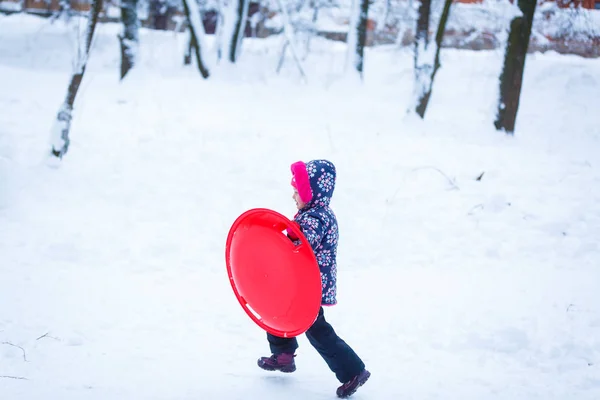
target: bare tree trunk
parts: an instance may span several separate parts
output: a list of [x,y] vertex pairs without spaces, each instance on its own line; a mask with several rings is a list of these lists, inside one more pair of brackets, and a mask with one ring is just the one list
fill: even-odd
[[[418,104],[426,92],[430,82],[429,82],[433,68],[431,60],[428,59],[429,41],[429,30],[431,7],[431,0],[421,0],[418,11],[418,15],[414,46],[414,71],[415,75],[414,98],[414,104]],[[415,111],[418,109],[415,105]]]
[[354,3],[352,10],[353,15],[351,19],[351,23],[348,34],[347,42],[349,59],[352,60],[352,65],[362,80],[364,65],[364,48],[366,44],[367,28],[368,20],[369,0],[353,0],[360,3]]
[[494,124],[497,130],[503,130],[509,134],[514,134],[514,130],[519,103],[526,57],[532,28],[533,19],[537,1],[535,0],[519,0],[518,5],[523,15],[514,18],[511,23],[510,31],[507,43],[503,68],[500,78],[500,91],[498,111]]
[[[228,30],[225,34],[230,36],[227,39],[227,57],[230,62],[234,63],[238,60],[240,48],[241,48],[243,38],[245,34],[245,30],[250,0],[231,0],[233,3],[229,7],[229,12],[225,18]],[[235,10],[232,10],[231,7],[235,7]],[[230,21],[226,21],[229,17]]]
[[418,11],[418,15],[416,32],[415,37],[415,57],[414,55],[415,67],[418,67],[419,50],[423,50],[427,48],[429,43],[429,27],[431,8],[431,0],[421,0]]
[[137,14],[137,0],[121,0],[121,16],[123,24],[123,30],[119,37],[121,49],[121,73],[120,78],[123,79],[129,71],[136,63],[137,53],[139,46],[139,36],[138,32],[139,24],[139,20]]
[[190,31],[188,29],[187,45],[186,50],[184,56],[184,65],[191,65],[192,55],[193,50],[194,46],[192,36]]
[[360,9],[359,21],[357,25],[358,37],[356,45],[356,50],[355,67],[362,79],[363,74],[364,58],[364,48],[366,44],[368,17],[369,4],[370,4],[369,0],[361,0]]
[[205,63],[203,53],[205,46],[204,38],[205,34],[204,26],[202,22],[199,8],[195,0],[183,0],[184,10],[187,17],[191,36],[191,42],[196,58],[198,68],[203,78],[207,79],[210,75],[208,68]]
[[57,118],[54,123],[52,129],[52,136],[51,140],[52,148],[51,152],[54,157],[61,158],[67,153],[70,142],[69,135],[73,109],[76,96],[85,72],[86,66],[88,60],[94,33],[98,18],[103,6],[103,0],[92,0],[91,8],[86,31],[85,50],[77,55],[78,59],[67,91],[67,95],[57,114]]
[[431,75],[428,80],[428,84],[423,91],[417,101],[416,112],[423,119],[431,96],[434,78],[438,70],[441,66],[440,61],[440,53],[446,26],[450,12],[451,5],[454,0],[445,0],[443,9],[436,34],[435,43],[436,48],[435,51],[435,56],[433,68],[429,67],[428,70],[431,70]]

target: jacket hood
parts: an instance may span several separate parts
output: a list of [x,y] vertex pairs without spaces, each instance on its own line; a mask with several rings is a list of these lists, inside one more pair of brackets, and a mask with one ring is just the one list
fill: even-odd
[[310,160],[306,165],[306,169],[308,174],[312,196],[311,200],[306,205],[305,209],[328,206],[330,203],[335,188],[336,178],[336,169],[333,163],[327,160],[321,160]]

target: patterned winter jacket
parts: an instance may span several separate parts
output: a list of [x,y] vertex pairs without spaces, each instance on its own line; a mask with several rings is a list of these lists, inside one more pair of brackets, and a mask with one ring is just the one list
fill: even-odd
[[338,240],[338,225],[336,217],[329,205],[335,188],[336,172],[334,164],[325,160],[314,160],[308,162],[306,166],[313,195],[311,201],[295,215],[294,221],[298,223],[314,252],[321,272],[322,294],[322,305],[333,305],[337,304],[336,293],[336,283],[337,267],[336,260]]

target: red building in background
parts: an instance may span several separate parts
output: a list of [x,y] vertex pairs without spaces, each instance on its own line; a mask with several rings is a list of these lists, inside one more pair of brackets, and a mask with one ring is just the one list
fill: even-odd
[[[51,13],[51,12],[60,10],[59,0],[0,0],[0,2],[7,3],[13,3],[23,11],[37,13]],[[600,10],[600,0],[545,0],[548,1],[555,1],[559,7],[563,8],[578,7],[589,9],[596,9]],[[67,0],[73,10],[78,11],[88,11],[90,6],[90,0]],[[483,0],[454,0],[455,2],[462,3],[481,3]],[[514,2],[515,0],[508,0]]]
[[[556,0],[557,5],[562,8],[566,8],[575,7],[575,8],[580,7],[588,9],[600,9],[600,0]],[[481,3],[483,0],[454,0],[455,2],[464,3]],[[516,0],[508,0],[512,2]],[[549,1],[555,1],[553,0],[546,0]]]

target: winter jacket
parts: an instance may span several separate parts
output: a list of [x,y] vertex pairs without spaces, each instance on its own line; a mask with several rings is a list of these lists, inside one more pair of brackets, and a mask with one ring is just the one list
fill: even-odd
[[312,199],[294,216],[294,221],[298,223],[304,235],[309,242],[315,254],[320,269],[322,289],[322,305],[333,305],[337,304],[336,293],[336,287],[337,265],[336,260],[338,241],[338,225],[336,217],[330,206],[330,202],[335,188],[336,172],[334,164],[325,160],[314,160],[306,163],[312,195]]

